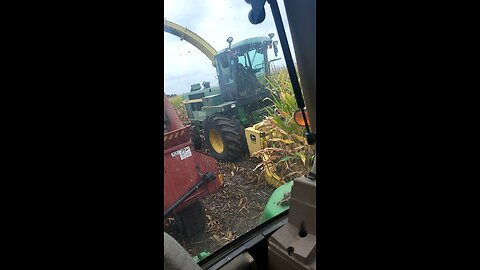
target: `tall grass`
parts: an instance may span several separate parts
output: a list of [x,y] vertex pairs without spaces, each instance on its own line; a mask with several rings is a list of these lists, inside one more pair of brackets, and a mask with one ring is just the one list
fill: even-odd
[[313,147],[308,145],[304,135],[305,131],[304,127],[299,126],[294,120],[294,112],[298,109],[290,79],[286,68],[280,68],[275,70],[273,74],[267,81],[267,88],[272,94],[272,98],[269,98],[274,104],[273,108],[268,108],[269,115],[263,121],[256,125],[257,129],[267,133],[265,148],[253,154],[253,156],[261,158],[262,162],[256,168],[262,167],[262,172],[270,175],[266,179],[271,184],[277,187],[284,183],[291,181],[294,178],[305,174],[310,170],[314,152]]
[[176,113],[179,117],[183,124],[187,124],[190,123],[185,107],[185,106],[183,103],[183,99],[181,95],[175,95],[177,96],[169,97],[169,100],[173,107]]

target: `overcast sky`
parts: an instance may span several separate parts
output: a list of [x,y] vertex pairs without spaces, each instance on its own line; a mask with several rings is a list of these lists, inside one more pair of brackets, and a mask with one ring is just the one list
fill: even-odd
[[[266,17],[262,24],[254,25],[249,22],[248,13],[252,7],[243,0],[165,0],[165,12],[164,17],[168,20],[188,28],[197,34],[219,51],[228,46],[226,41],[229,36],[233,37],[233,44],[248,38],[260,36],[267,36],[270,32],[275,34],[273,40],[279,40],[269,4],[265,3]],[[216,78],[216,71],[207,57],[195,47],[186,41],[182,41],[177,37],[169,33],[164,32],[164,52],[165,56],[164,69],[164,91],[168,94],[180,94],[189,92],[192,84],[210,81],[212,86],[219,84]],[[291,51],[294,54],[284,6],[282,0],[278,1]],[[283,53],[279,42],[277,57],[274,56],[273,49],[269,51],[269,60],[280,57],[282,60],[274,62],[278,66],[285,65]]]

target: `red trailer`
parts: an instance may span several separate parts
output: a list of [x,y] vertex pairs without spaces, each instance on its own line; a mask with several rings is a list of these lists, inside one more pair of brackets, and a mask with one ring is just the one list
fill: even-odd
[[176,221],[182,231],[188,235],[192,235],[204,229],[205,223],[205,217],[203,205],[201,204],[200,199],[209,194],[216,192],[222,184],[223,180],[222,176],[219,172],[219,168],[215,159],[209,156],[196,151],[193,148],[190,135],[190,125],[184,127],[164,93],[164,103],[165,107],[164,116],[164,219],[172,216],[176,216]]

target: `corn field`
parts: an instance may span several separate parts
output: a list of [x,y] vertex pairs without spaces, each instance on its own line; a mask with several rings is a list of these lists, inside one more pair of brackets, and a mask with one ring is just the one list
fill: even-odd
[[273,74],[267,81],[267,87],[272,93],[272,98],[269,99],[274,103],[274,108],[268,110],[269,114],[264,120],[256,125],[256,129],[265,132],[266,136],[266,143],[265,148],[252,154],[252,156],[262,159],[261,163],[257,165],[256,169],[261,168],[263,174],[266,174],[266,180],[272,185],[276,187],[292,180],[296,177],[306,174],[312,166],[314,154],[314,148],[308,145],[304,136],[305,131],[304,127],[299,126],[294,120],[294,112],[298,109],[289,76],[286,68],[281,68],[276,70]]
[[169,100],[174,109],[176,114],[177,114],[184,125],[190,123],[184,104],[183,103],[182,104],[183,100],[181,95],[176,95],[178,96],[169,97]]
[[[298,109],[290,79],[286,68],[275,68],[267,80],[267,88],[272,94],[271,102],[274,104],[273,109],[268,108],[268,116],[261,122],[256,124],[255,127],[266,134],[265,148],[251,155],[260,159],[261,161],[254,170],[261,170],[261,175],[265,176],[266,181],[273,186],[277,187],[292,180],[296,177],[306,174],[310,169],[312,165],[314,155],[314,151],[313,147],[308,145],[304,135],[305,131],[304,127],[299,126],[294,120],[294,112]],[[188,124],[189,120],[181,96],[170,97],[169,99],[175,111],[184,124]]]

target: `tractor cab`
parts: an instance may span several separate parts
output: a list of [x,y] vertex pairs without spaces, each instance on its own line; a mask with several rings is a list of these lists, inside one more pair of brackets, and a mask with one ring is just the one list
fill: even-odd
[[276,42],[272,42],[273,33],[267,37],[257,37],[247,39],[232,45],[233,38],[229,37],[227,40],[229,47],[219,52],[215,57],[217,69],[217,74],[221,91],[226,101],[236,101],[244,99],[258,98],[258,93],[264,93],[265,90],[262,86],[266,81],[265,77],[270,73],[267,50],[274,45],[276,50]]

